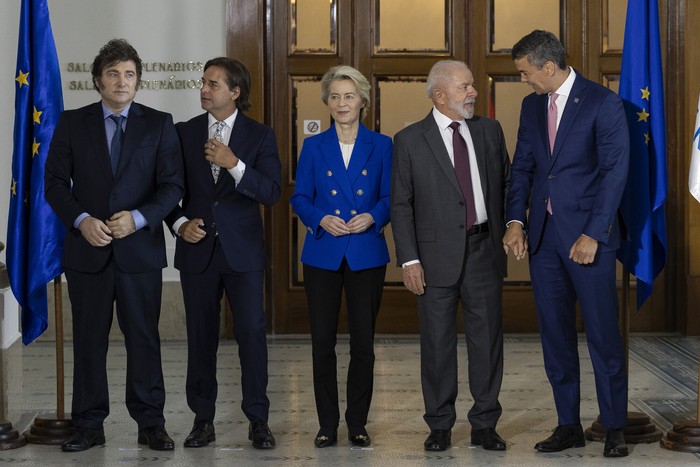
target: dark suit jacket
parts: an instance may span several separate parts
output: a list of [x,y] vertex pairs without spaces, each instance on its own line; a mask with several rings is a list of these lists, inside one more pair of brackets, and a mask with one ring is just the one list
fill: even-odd
[[[166,257],[162,221],[182,197],[184,186],[180,146],[171,115],[133,102],[130,107],[119,165],[114,176],[111,169],[109,151],[105,132],[102,106],[100,102],[79,109],[62,112],[54,133],[46,164],[45,179],[45,197],[67,229],[64,246],[62,264],[66,268],[89,273],[100,271],[112,253],[121,271],[137,274],[166,267]],[[148,222],[147,226],[122,239],[115,239],[106,247],[92,247],[72,224],[83,211],[104,222],[117,212],[138,209]]]
[[[534,255],[538,249],[546,215],[547,198],[551,199],[552,211],[563,221],[556,223],[560,238],[570,247],[582,233],[597,240],[602,252],[618,249],[620,239],[617,212],[627,178],[629,158],[629,137],[623,105],[619,97],[607,88],[588,80],[577,73],[558,128],[553,153],[550,154],[547,126],[548,95],[531,94],[523,100],[517,144],[512,166],[512,176],[507,205],[507,220],[520,220],[528,229],[530,252]],[[529,222],[525,223],[529,206]]]
[[[426,118],[403,129],[394,137],[394,150],[391,201],[391,223],[396,246],[398,265],[417,259],[421,261],[427,285],[440,287],[456,285],[462,271],[466,245],[466,223],[464,201],[453,167],[439,130],[431,111]],[[504,229],[504,195],[508,185],[510,163],[503,133],[499,122],[484,117],[476,116],[466,121],[474,146],[488,217],[489,233],[495,258],[501,273],[505,278],[507,271],[507,260],[502,244]]]
[[173,223],[182,216],[204,219],[208,235],[198,243],[191,244],[178,237],[175,256],[175,267],[181,271],[192,273],[200,273],[207,267],[215,246],[215,232],[218,236],[230,267],[239,273],[265,269],[265,248],[263,223],[259,204],[271,206],[278,200],[280,193],[281,166],[274,134],[272,129],[251,119],[239,111],[234,123],[228,145],[237,157],[246,164],[245,172],[238,187],[228,170],[221,170],[218,182],[214,183],[209,163],[204,156],[204,145],[208,138],[208,118],[206,112],[186,122],[178,123],[177,128],[184,154],[186,190],[181,206],[177,206],[168,216],[166,222],[172,227]]
[[[334,126],[320,134],[307,138],[304,142],[297,169],[295,191],[290,201],[296,213],[307,228],[307,232],[301,258],[303,263],[316,267],[331,270],[338,270],[344,257],[353,271],[386,265],[390,260],[383,229],[389,223],[392,144],[390,137],[371,131],[361,124],[348,168],[344,165],[336,130]],[[347,221],[361,213],[370,213],[376,223],[362,233],[335,237],[320,227],[321,220],[327,215],[335,215]]]

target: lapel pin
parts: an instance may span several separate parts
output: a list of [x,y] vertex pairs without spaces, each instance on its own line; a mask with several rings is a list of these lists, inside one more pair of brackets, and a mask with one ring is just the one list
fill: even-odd
[[579,98],[577,96],[575,99],[574,97],[574,102],[577,103],[579,102]]

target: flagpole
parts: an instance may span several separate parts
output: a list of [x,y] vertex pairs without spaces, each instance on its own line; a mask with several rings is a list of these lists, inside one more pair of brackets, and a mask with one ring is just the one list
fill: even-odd
[[57,404],[56,415],[58,419],[63,419],[65,415],[64,406],[64,360],[63,319],[62,296],[62,281],[60,275],[54,279],[54,290],[55,312],[56,322],[55,320],[56,348],[56,368],[57,390]]
[[75,431],[71,418],[65,418],[64,373],[64,349],[63,326],[62,287],[61,274],[54,279],[55,346],[56,350],[56,371],[57,405],[55,415],[50,414],[43,416],[36,416],[29,430],[25,431],[24,436],[30,444],[60,445],[72,436]]
[[[663,433],[657,429],[655,424],[651,420],[649,416],[641,412],[627,411],[627,424],[624,428],[624,435],[626,443],[630,444],[651,443],[659,441],[662,437]],[[622,296],[620,306],[620,326],[625,356],[627,381],[629,387],[629,355],[631,299],[630,289],[631,275],[629,270],[623,264],[622,277]],[[607,430],[600,421],[599,415],[590,428],[585,431],[585,435],[586,439],[594,441],[606,441]]]

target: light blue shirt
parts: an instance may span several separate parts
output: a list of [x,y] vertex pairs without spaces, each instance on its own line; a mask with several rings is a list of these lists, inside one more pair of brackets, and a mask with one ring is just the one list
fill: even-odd
[[[113,137],[116,131],[116,123],[113,119],[109,118],[112,115],[116,115],[102,103],[103,114],[107,145],[110,146]],[[148,223],[144,216],[137,210],[131,210],[130,212],[134,220],[136,231],[148,225]],[[126,127],[128,119],[128,115],[131,103],[118,115],[125,117],[122,121],[122,131],[126,131]],[[90,217],[90,213],[84,212],[78,216],[74,222],[74,227],[77,229],[82,221],[87,217]]]

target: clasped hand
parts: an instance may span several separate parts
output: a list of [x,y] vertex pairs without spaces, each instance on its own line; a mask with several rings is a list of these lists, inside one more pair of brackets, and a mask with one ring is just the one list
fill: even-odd
[[129,211],[120,211],[111,216],[110,219],[105,222],[90,216],[82,220],[79,226],[82,235],[92,246],[101,247],[110,244],[113,239],[121,239],[135,232],[135,223],[133,217]]
[[347,223],[340,217],[329,215],[324,216],[320,223],[321,227],[332,235],[336,237],[349,234],[355,234],[363,232],[369,228],[374,222],[373,217],[368,213],[362,213],[352,218]]

